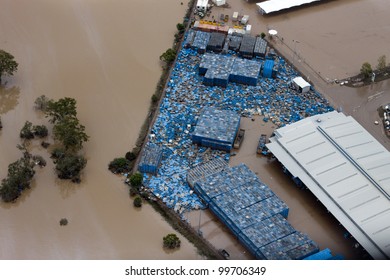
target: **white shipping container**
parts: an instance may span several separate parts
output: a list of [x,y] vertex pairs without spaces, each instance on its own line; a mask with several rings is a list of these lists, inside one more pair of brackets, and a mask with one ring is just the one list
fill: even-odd
[[238,12],[234,12],[232,17],[232,21],[237,21],[238,19]]
[[246,34],[250,34],[251,32],[251,25],[247,25],[246,28]]
[[243,24],[247,24],[247,23],[249,20],[249,15],[244,15],[241,20],[242,25]]

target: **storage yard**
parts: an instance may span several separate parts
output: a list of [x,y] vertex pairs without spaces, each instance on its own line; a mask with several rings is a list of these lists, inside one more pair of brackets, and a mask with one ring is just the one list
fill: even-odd
[[[305,117],[334,110],[325,99],[316,91],[301,93],[290,87],[291,80],[299,75],[284,59],[274,54],[255,57],[250,60],[244,58],[248,53],[242,53],[230,50],[224,54],[213,54],[206,52],[211,35],[207,36],[201,31],[190,30],[187,35],[172,71],[158,115],[149,135],[149,142],[162,147],[163,153],[161,164],[156,175],[145,174],[144,184],[169,207],[182,214],[184,220],[186,213],[194,209],[203,209],[208,205],[204,197],[198,197],[190,187],[186,180],[189,171],[200,164],[208,162],[217,158],[227,162],[231,158],[230,150],[239,127],[239,118],[230,125],[229,141],[224,141],[225,147],[221,147],[221,141],[215,135],[211,138],[212,146],[205,143],[208,137],[197,135],[199,131],[210,134],[226,126],[225,122],[234,120],[233,116],[250,117],[261,114],[263,122],[272,122],[277,128]],[[305,258],[293,252],[294,248],[301,246],[307,247],[308,252],[314,253],[318,251],[317,244],[304,241],[290,246],[291,253],[281,253],[280,258]],[[261,254],[259,248],[249,250],[254,257],[261,258],[276,258],[268,248],[277,248],[276,242],[274,247],[264,247]],[[225,207],[230,195],[221,195],[215,200],[219,203],[209,207],[221,214],[218,210],[220,206]],[[226,83],[213,82],[211,87],[204,81],[216,75],[224,75]],[[246,74],[249,78],[243,78],[240,69],[246,69],[245,65],[255,64],[254,74]],[[264,209],[272,209],[272,205],[286,205],[271,199],[260,202]],[[284,206],[270,216],[281,214],[287,217],[288,206]],[[227,119],[219,117],[223,122],[214,122],[222,112],[230,112],[231,116]],[[243,244],[252,249],[253,240],[242,237]],[[265,211],[258,222],[270,217]],[[255,36],[251,40],[253,49],[257,40]],[[212,67],[214,70],[213,75],[206,76]],[[298,239],[290,238],[301,241],[303,237],[299,235]],[[215,116],[210,118],[210,112],[214,112]],[[266,61],[268,66],[260,68]],[[230,42],[226,35],[225,42]],[[261,77],[265,72],[267,77]],[[228,65],[227,69],[221,65]],[[230,217],[224,220],[229,220],[234,217]]]
[[[229,29],[227,25],[202,21],[195,23],[194,29],[190,30],[184,44],[185,49],[181,51],[169,82],[166,94],[182,105],[187,104],[187,112],[193,113],[195,117],[190,116],[193,122],[185,128],[184,133],[192,135],[199,119],[200,108],[211,106],[218,109],[234,111],[244,117],[249,117],[254,121],[259,114],[263,123],[272,122],[275,129],[311,116],[333,110],[327,101],[308,83],[294,71],[290,65],[272,49],[268,48],[267,42],[259,37],[251,36],[251,25],[247,25],[250,16],[245,16],[244,27],[238,26]],[[189,209],[209,208],[254,256],[261,259],[274,258],[269,255],[277,254],[278,246],[268,246],[272,249],[268,252],[265,245],[255,250],[251,238],[239,236],[247,229],[236,225],[249,226],[239,219],[235,219],[236,211],[223,211],[232,201],[232,196],[238,201],[240,197],[236,193],[222,194],[211,199],[208,192],[204,191],[194,180],[191,170],[200,164],[218,158],[232,163],[231,157],[240,152],[224,153],[220,147],[214,146],[217,150],[206,148],[199,142],[188,142],[187,150],[190,156],[177,152],[176,147],[181,151],[183,137],[178,129],[178,141],[169,139],[174,155],[184,155],[183,160],[188,166],[182,165],[184,169],[175,169],[181,174],[176,174],[174,183],[179,183],[180,187],[172,187],[169,179],[164,181],[163,172],[155,177],[151,176],[147,178],[154,186],[164,186],[164,196],[157,192],[157,196],[170,203],[172,208],[183,214],[185,220]],[[328,215],[329,228],[324,228],[325,232],[318,232],[321,223],[305,217],[305,224],[298,223],[298,228],[318,231],[314,235],[321,245],[305,243],[309,255],[317,252],[319,248],[324,249],[314,258],[339,259],[345,258],[337,252],[343,251],[349,259],[363,256],[356,256],[348,246],[359,245],[352,240],[339,237],[348,234],[332,216]],[[290,253],[280,253],[279,258],[301,259],[306,257],[293,254],[294,250],[303,251],[298,237],[290,248],[287,242],[284,247],[291,249]],[[252,73],[241,73],[239,80],[231,70],[238,65],[243,64],[239,68],[248,69],[251,62],[254,66]],[[193,191],[187,188],[184,178],[191,178],[188,182],[201,197],[200,201],[192,200]],[[208,171],[216,177],[221,167],[217,164]],[[217,13],[221,21],[228,22],[229,16]],[[181,198],[164,197],[172,188],[174,195]],[[199,214],[198,234],[203,234],[201,227],[201,214]],[[268,152],[262,143],[260,154],[268,155]],[[337,254],[334,258],[329,252],[328,243]],[[273,44],[283,43],[283,37],[277,37]],[[292,62],[296,57],[301,64],[301,60],[294,49]],[[237,16],[236,20],[233,13],[233,20],[240,22],[243,17]],[[180,92],[183,79],[186,92]],[[155,141],[157,133],[153,131],[151,140]],[[314,221],[315,226],[308,226],[310,220]],[[291,218],[292,224],[297,224],[296,218]],[[208,240],[214,238],[206,233]],[[278,189],[277,185],[272,184],[273,189]],[[238,248],[244,256],[245,250]],[[228,94],[234,91],[234,98]],[[320,213],[324,210],[316,209],[315,211]],[[190,218],[191,225],[196,223]],[[209,37],[204,32],[211,32]],[[212,55],[206,51],[214,51]],[[313,202],[321,208],[321,204]],[[212,18],[217,18],[215,12]],[[191,72],[198,72],[199,76]],[[165,168],[163,159],[162,168]],[[179,72],[178,77],[174,72]],[[258,64],[260,69],[256,70]]]

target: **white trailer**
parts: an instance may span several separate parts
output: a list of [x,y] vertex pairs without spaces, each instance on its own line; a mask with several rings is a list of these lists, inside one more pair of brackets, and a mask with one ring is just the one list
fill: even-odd
[[208,7],[208,0],[198,0],[197,3],[196,7],[197,11],[202,12],[206,13],[205,12],[207,11]]
[[301,77],[297,77],[292,80],[292,86],[297,90],[300,92],[304,93],[309,91],[311,87],[311,85],[305,80]]

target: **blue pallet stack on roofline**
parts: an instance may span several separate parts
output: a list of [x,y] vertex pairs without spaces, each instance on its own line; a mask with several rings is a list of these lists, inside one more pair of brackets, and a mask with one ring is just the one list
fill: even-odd
[[193,143],[196,144],[214,149],[226,151],[230,151],[232,149],[235,137],[239,128],[240,122],[240,115],[235,112],[228,110],[221,110],[211,107],[205,107],[202,111],[194,130],[191,136]]
[[[195,191],[208,206],[213,213],[220,219],[240,242],[258,259],[302,259],[311,254],[318,252],[318,246],[304,234],[295,230],[286,219],[288,214],[288,206],[282,201],[244,164],[233,167],[224,166],[223,168],[215,162],[211,161],[189,171],[187,177],[191,182]],[[198,172],[205,169],[207,172]]]
[[138,166],[138,170],[143,173],[147,173],[156,174],[162,158],[163,151],[162,147],[159,146],[154,144],[148,143],[147,144],[143,150],[139,165]]

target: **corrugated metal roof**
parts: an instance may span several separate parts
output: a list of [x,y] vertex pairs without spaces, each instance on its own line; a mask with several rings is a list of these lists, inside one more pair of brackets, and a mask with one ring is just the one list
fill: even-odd
[[282,162],[292,175],[299,178],[321,201],[368,252],[375,258],[379,259],[390,258],[390,153],[353,118],[337,112],[332,112],[321,115],[314,116],[286,126],[275,131],[275,135],[267,146],[276,157]]
[[310,3],[319,1],[321,0],[268,0],[270,1],[266,1],[259,3],[256,5],[260,7],[261,12],[266,14],[279,11],[285,9]]

